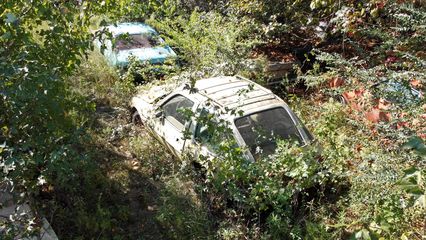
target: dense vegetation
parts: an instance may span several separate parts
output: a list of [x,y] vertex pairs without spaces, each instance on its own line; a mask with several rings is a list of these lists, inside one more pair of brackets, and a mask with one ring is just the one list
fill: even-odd
[[[38,231],[43,216],[47,218],[61,239],[347,239],[421,239],[425,238],[426,188],[425,182],[426,166],[426,100],[411,101],[404,95],[390,96],[397,102],[383,109],[385,118],[373,124],[363,117],[365,111],[376,106],[377,99],[388,98],[385,91],[369,91],[355,108],[336,101],[342,93],[366,89],[386,79],[424,91],[426,81],[426,4],[422,1],[389,0],[337,1],[297,0],[290,2],[276,0],[234,1],[165,0],[53,1],[3,0],[0,6],[0,186],[9,186],[16,195],[17,201],[30,202],[36,215],[0,219],[0,226],[7,230],[1,238],[9,239]],[[134,75],[142,76],[144,87],[171,81],[193,80],[211,76],[240,74],[260,83],[269,82],[264,66],[269,60],[283,61],[288,59],[299,60],[295,78],[283,78],[275,92],[286,100],[316,137],[322,149],[320,158],[315,150],[303,151],[284,142],[273,156],[250,165],[244,164],[240,151],[223,144],[219,150],[226,159],[207,163],[203,172],[193,168],[191,158],[179,162],[140,127],[129,124],[128,101],[138,89],[134,84]],[[144,21],[155,27],[178,54],[178,60],[159,67],[134,61],[126,72],[111,68],[93,46],[93,40],[103,36],[100,27],[118,21]],[[226,131],[226,126],[219,126],[219,130]]]

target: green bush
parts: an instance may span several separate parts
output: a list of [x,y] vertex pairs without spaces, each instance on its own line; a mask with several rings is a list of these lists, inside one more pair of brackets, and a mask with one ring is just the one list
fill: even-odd
[[205,183],[207,187],[203,187],[208,194],[213,196],[217,201],[214,205],[220,206],[219,208],[229,209],[229,215],[235,212],[240,214],[238,219],[227,223],[219,229],[218,234],[226,239],[232,236],[244,235],[245,228],[237,226],[241,224],[248,224],[248,228],[254,227],[253,223],[265,224],[267,228],[260,228],[253,236],[263,236],[276,239],[293,236],[302,236],[300,219],[296,217],[299,212],[303,211],[304,198],[308,197],[307,190],[318,184],[327,184],[330,173],[319,161],[318,150],[315,145],[304,148],[283,141],[278,143],[278,148],[275,154],[252,163],[243,156],[244,149],[236,148],[234,140],[223,141],[223,137],[229,129],[227,123],[219,118],[216,114],[196,115],[198,122],[202,122],[213,129],[211,138],[214,144],[218,158],[209,158],[201,157],[200,162],[205,172]]
[[[412,177],[421,175],[416,170],[405,171],[408,166],[420,166],[419,156],[405,152],[398,146],[399,140],[394,147],[384,146],[381,135],[372,134],[372,129],[361,123],[352,120],[345,108],[336,103],[330,102],[326,104],[295,102],[297,108],[301,109],[301,115],[306,117],[308,122],[315,120],[315,127],[310,126],[323,147],[322,154],[323,160],[322,164],[329,170],[330,178],[335,183],[334,190],[324,192],[332,199],[338,197],[332,202],[324,201],[319,205],[314,205],[310,215],[312,219],[325,224],[334,238],[342,238],[351,234],[355,237],[361,239],[367,236],[374,237],[397,238],[404,236],[415,238],[419,238],[421,234],[417,224],[424,216],[420,207],[411,205],[415,200],[422,196],[421,187]],[[410,195],[410,191],[400,189],[401,179],[406,184],[411,181],[410,185],[419,194]],[[414,146],[419,146],[417,141],[413,141]]]
[[224,16],[216,12],[200,12],[195,10],[188,16],[181,16],[159,19],[151,18],[147,22],[161,31],[165,37],[167,42],[176,50],[185,70],[194,78],[222,75],[232,75],[242,72],[250,67],[248,60],[249,54],[253,46],[257,41],[250,36],[250,28],[253,26],[249,19]]

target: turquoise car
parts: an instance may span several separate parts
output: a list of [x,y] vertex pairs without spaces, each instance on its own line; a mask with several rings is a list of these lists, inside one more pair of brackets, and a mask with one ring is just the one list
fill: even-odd
[[[148,62],[154,64],[159,64],[164,63],[166,59],[172,58],[176,57],[176,53],[170,48],[153,28],[143,23],[119,23],[119,24],[107,26],[106,28],[112,35],[112,39],[104,39],[105,49],[103,53],[112,66],[125,67],[129,64],[129,57],[133,56],[137,59],[143,62]],[[99,40],[97,39],[95,43],[100,49],[102,44]]]

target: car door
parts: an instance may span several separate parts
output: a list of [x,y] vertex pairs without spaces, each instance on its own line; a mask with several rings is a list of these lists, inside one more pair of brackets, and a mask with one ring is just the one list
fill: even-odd
[[194,102],[182,95],[178,94],[173,96],[164,102],[160,107],[155,120],[154,125],[154,130],[156,134],[160,136],[166,145],[173,151],[175,155],[180,156],[182,152],[185,142],[184,134],[185,130],[188,126],[189,122],[183,111],[188,110],[193,110]]
[[193,139],[185,145],[185,149],[200,163],[206,160],[208,161],[213,158],[218,157],[217,153],[219,150],[219,145],[225,141],[227,141],[226,134],[222,131],[226,131],[221,125],[214,114],[215,110],[210,107],[203,107],[198,110],[199,114],[197,118],[197,121],[192,124],[190,129],[193,135]]
[[190,151],[190,152],[198,162],[204,158],[205,160],[209,160],[217,155],[214,152],[214,144],[218,143],[212,141],[213,133],[214,130],[210,127],[203,123],[197,122],[193,129],[194,134],[193,135],[193,139],[185,148]]

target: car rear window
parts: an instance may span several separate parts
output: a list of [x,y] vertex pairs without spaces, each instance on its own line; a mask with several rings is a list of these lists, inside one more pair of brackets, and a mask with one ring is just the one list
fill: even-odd
[[255,113],[236,119],[235,124],[238,130],[253,156],[256,160],[261,156],[267,156],[274,153],[277,146],[277,141],[281,139],[294,141],[302,145],[303,140],[297,127],[288,113],[283,107],[279,107]]
[[160,43],[159,36],[153,33],[142,33],[138,34],[124,35],[119,35],[116,39],[115,48],[118,50],[125,50],[141,48],[150,48],[155,47],[160,45]]

